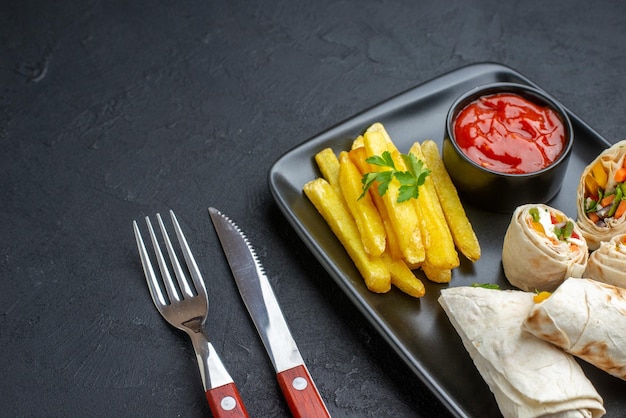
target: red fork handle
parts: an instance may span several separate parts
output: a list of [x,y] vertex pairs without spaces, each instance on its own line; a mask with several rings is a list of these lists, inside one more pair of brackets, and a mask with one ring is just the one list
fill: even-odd
[[239,393],[234,383],[230,383],[205,391],[206,397],[214,418],[224,418],[249,417],[247,410],[246,410]]
[[300,365],[293,368],[277,373],[277,379],[282,392],[285,397],[290,410],[294,418],[312,418],[331,417],[308,371],[304,365]]

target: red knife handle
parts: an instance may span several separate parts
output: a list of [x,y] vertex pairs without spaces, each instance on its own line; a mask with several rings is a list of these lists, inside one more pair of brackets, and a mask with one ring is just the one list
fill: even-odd
[[305,365],[300,365],[293,368],[277,373],[277,379],[281,390],[285,397],[290,410],[294,418],[306,418],[331,417]]
[[206,397],[214,418],[224,418],[247,417],[249,416],[238,391],[234,383],[229,383],[206,391]]

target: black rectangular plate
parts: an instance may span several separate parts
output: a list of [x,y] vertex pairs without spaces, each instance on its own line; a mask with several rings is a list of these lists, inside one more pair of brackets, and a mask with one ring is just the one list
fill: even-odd
[[[493,63],[483,63],[467,66],[417,86],[355,116],[312,138],[283,155],[273,166],[269,174],[269,185],[277,204],[297,233],[339,286],[414,372],[450,410],[454,416],[482,417],[499,415],[497,404],[488,387],[475,368],[460,339],[437,301],[441,288],[482,283],[497,283],[503,288],[512,288],[504,276],[501,265],[501,249],[504,235],[511,215],[486,212],[467,205],[466,210],[481,243],[482,258],[473,264],[463,258],[461,266],[453,271],[452,281],[445,285],[425,281],[426,295],[418,301],[394,289],[389,294],[377,295],[367,290],[360,275],[345,251],[302,191],[304,184],[320,175],[314,160],[314,154],[329,146],[337,153],[349,149],[352,141],[372,123],[382,122],[401,152],[407,152],[413,142],[433,139],[441,149],[447,112],[453,101],[466,91],[478,86],[494,82],[515,82],[540,88],[522,75],[508,67]],[[565,180],[560,192],[549,204],[576,219],[576,188],[583,170],[609,143],[579,118],[568,111],[575,131],[575,143]],[[604,399],[608,417],[623,416],[626,412],[626,383],[582,362],[586,373]]]

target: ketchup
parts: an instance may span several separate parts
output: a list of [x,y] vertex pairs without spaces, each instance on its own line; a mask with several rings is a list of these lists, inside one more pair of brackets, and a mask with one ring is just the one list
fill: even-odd
[[454,133],[457,144],[466,155],[476,163],[490,170],[510,174],[521,174],[535,172],[547,167],[559,157],[565,148],[565,129],[558,115],[551,108],[538,105],[516,94],[510,93],[499,93],[482,97],[470,103],[457,116],[454,123]]

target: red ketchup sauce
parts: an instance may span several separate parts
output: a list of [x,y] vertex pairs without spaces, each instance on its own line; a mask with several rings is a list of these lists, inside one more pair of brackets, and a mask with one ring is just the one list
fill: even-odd
[[536,172],[548,166],[560,156],[565,147],[565,129],[559,117],[551,108],[538,105],[516,94],[510,93],[499,93],[482,97],[470,103],[457,116],[454,123],[454,133],[457,144],[466,155],[476,163],[490,170],[510,174],[522,174]]

